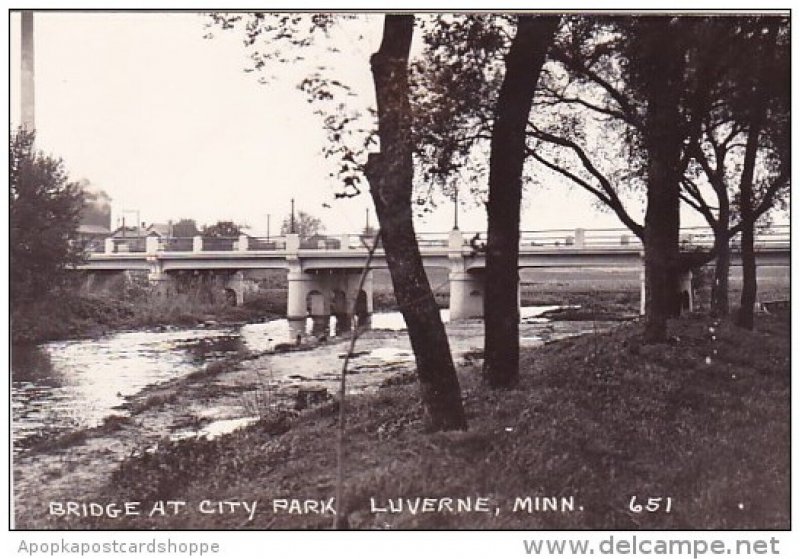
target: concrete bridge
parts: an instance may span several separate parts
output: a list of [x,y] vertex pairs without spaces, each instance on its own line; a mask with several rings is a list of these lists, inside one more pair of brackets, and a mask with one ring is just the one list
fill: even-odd
[[[288,284],[287,317],[291,320],[305,319],[308,315],[322,320],[333,315],[343,319],[355,301],[361,319],[372,314],[372,278],[370,272],[360,294],[357,285],[369,251],[360,235],[317,236],[307,240],[291,234],[284,237],[268,239],[245,236],[234,238],[108,238],[102,247],[95,247],[80,269],[95,271],[145,270],[151,283],[169,285],[176,272],[211,270],[226,274],[225,286],[235,297],[236,304],[241,304],[244,296],[244,271],[255,269],[286,269]],[[641,242],[626,230],[618,229],[525,231],[521,233],[519,268],[590,268],[635,269],[640,271],[643,313],[644,288],[643,248]],[[420,235],[418,239],[425,266],[449,269],[451,320],[483,316],[483,304],[485,256],[480,249],[486,235],[454,230],[448,233]],[[788,266],[790,262],[790,230],[780,225],[756,236],[757,263],[762,266]],[[707,228],[681,229],[681,243],[688,250],[695,247],[710,248],[713,244],[713,233]],[[379,248],[374,255],[370,268],[387,268],[384,251]],[[682,277],[682,289],[688,296],[689,308],[693,306],[690,273]],[[737,246],[733,244],[732,266],[740,265]]]

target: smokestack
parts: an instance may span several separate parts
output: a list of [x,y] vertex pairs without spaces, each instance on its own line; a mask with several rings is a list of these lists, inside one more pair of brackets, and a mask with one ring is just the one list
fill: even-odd
[[33,11],[21,11],[21,125],[28,130],[35,130],[35,123],[34,56],[33,23]]

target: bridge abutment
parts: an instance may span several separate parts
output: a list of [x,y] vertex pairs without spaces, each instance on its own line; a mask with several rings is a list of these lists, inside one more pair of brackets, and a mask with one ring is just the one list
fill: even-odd
[[242,306],[244,302],[245,282],[243,271],[236,271],[225,281],[224,288],[229,298],[229,302],[234,306]]

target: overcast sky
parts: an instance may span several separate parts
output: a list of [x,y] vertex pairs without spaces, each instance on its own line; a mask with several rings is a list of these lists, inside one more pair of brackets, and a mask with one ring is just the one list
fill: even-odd
[[[248,60],[239,35],[217,31],[213,39],[205,39],[204,16],[190,13],[47,13],[35,14],[36,125],[39,148],[62,157],[73,179],[86,179],[112,196],[114,226],[123,210],[137,210],[144,222],[164,222],[184,217],[196,219],[200,224],[226,219],[250,225],[255,233],[266,230],[267,214],[271,215],[271,233],[275,233],[294,196],[297,208],[322,217],[329,232],[354,231],[364,226],[366,208],[372,208],[367,192],[352,200],[332,202],[335,185],[328,177],[330,166],[319,153],[324,141],[320,118],[296,86],[314,61],[275,68],[275,79],[260,85],[257,74],[244,72]],[[621,227],[615,216],[595,210],[589,195],[555,182],[546,190],[526,193],[522,229]],[[367,104],[374,103],[368,57],[378,47],[382,17],[376,16],[355,34],[351,29],[340,33],[342,56],[325,61],[334,66]],[[11,19],[11,123],[19,120],[19,15]],[[448,203],[416,224],[421,231],[443,231],[452,227],[453,206]],[[483,229],[486,216],[481,208],[461,210],[461,229]]]

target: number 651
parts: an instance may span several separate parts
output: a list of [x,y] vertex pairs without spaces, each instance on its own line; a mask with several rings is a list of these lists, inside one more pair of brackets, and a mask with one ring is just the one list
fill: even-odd
[[638,513],[647,512],[652,513],[660,511],[667,513],[671,512],[672,504],[672,497],[650,497],[643,501],[643,505],[637,496],[632,496],[629,503],[629,510],[634,513]]

